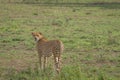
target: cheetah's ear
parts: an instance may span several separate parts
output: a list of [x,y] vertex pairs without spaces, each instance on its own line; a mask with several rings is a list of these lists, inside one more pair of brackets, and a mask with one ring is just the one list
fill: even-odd
[[39,32],[40,35],[43,35],[41,34],[43,33]]

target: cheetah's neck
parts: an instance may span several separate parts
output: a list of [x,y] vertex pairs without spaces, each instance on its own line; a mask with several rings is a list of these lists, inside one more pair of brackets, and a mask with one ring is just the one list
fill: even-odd
[[36,42],[38,43],[41,43],[49,41],[44,37],[40,39]]

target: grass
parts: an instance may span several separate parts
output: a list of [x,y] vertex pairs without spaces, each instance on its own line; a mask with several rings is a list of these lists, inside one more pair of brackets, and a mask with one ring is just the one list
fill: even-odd
[[[57,80],[112,80],[120,80],[120,69],[119,71],[120,65],[120,28],[120,12],[119,7],[120,9],[119,0],[104,0],[105,4],[101,3],[102,4],[90,4],[95,2],[100,3],[96,0],[91,0],[87,1],[81,0],[85,4],[73,4],[71,7],[71,4],[57,5],[41,5],[37,4],[9,3],[3,2],[5,3],[0,3],[0,8],[1,6],[0,13],[0,80]],[[37,52],[35,48],[35,44],[34,40],[31,35],[31,32],[35,32],[33,31],[41,32],[49,39],[58,39],[62,40],[65,46],[65,50],[62,56],[62,70],[59,75],[55,75],[53,68],[53,61],[51,57],[49,60],[48,67],[45,72],[39,69],[39,65]],[[111,2],[110,4],[106,2]]]

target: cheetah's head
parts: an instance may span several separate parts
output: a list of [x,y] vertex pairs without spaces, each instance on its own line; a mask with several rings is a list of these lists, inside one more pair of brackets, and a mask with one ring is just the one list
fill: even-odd
[[35,41],[38,41],[43,38],[43,36],[41,32],[32,32],[32,36],[34,37]]

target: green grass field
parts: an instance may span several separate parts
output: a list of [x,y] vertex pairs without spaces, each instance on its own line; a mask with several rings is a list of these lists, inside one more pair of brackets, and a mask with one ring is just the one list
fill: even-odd
[[[12,0],[11,4],[8,2],[4,2],[1,0],[0,5],[0,80],[119,80],[120,78],[120,0],[100,0],[86,0],[79,0],[82,4],[51,4],[47,4],[49,5],[43,4],[44,5],[39,4],[35,4],[29,3],[30,4],[22,3],[13,3],[18,0]],[[52,58],[53,57],[49,58],[48,67],[45,72],[39,69],[39,65],[37,52],[35,48],[35,42],[30,32],[42,32],[46,38],[51,39],[58,39],[64,42],[65,49],[62,55],[62,69],[59,75],[56,75],[53,66],[53,62]]]

